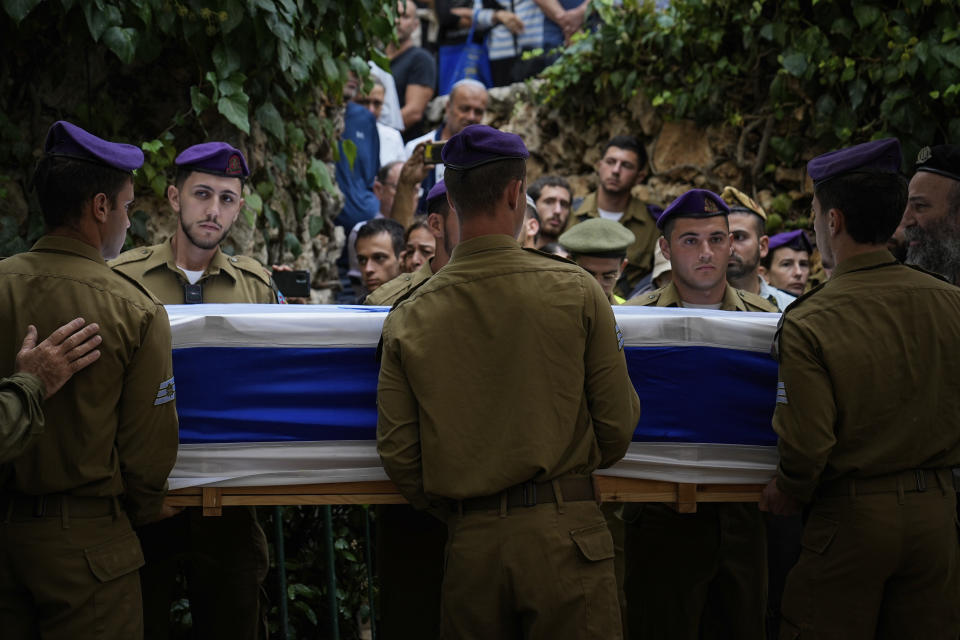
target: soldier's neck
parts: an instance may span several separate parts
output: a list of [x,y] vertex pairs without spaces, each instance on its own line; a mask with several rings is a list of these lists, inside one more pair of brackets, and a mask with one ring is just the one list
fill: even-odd
[[722,302],[726,291],[727,283],[725,279],[720,281],[717,285],[709,289],[692,288],[688,286],[674,277],[674,282],[681,300],[686,303],[701,305],[707,305],[718,304]]
[[216,254],[218,247],[211,249],[203,249],[195,245],[183,236],[183,232],[178,228],[177,232],[174,236],[171,241],[172,248],[176,265],[182,269],[190,271],[205,271]]
[[758,272],[755,269],[750,272],[736,278],[728,275],[727,280],[731,287],[759,295],[760,291],[760,280]]
[[631,195],[629,189],[621,193],[614,193],[606,191],[601,185],[597,194],[597,207],[605,211],[618,212],[625,212],[629,204]]

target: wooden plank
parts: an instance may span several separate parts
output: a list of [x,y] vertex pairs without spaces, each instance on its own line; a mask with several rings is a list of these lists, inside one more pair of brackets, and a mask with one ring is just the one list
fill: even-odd
[[[253,505],[257,506],[284,505],[381,504],[402,504],[406,502],[390,481],[335,483],[254,487],[194,487],[170,491],[166,501],[173,506],[203,507],[204,515],[220,515],[223,506]],[[694,513],[698,502],[757,502],[765,485],[739,484],[694,484],[608,476],[594,476],[593,480],[596,494],[601,502],[661,502],[671,504],[681,513]]]

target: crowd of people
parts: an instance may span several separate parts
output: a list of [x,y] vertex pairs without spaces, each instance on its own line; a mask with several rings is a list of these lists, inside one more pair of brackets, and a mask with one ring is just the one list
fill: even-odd
[[[382,162],[376,116],[380,99],[350,94],[344,136],[357,144],[356,161],[337,166],[346,204],[338,219],[349,236],[342,276],[352,301],[391,307],[383,326],[376,443],[385,469],[409,504],[379,509],[382,637],[520,638],[874,637],[956,638],[960,633],[960,565],[955,496],[960,466],[960,401],[952,391],[960,329],[960,147],[925,147],[907,184],[896,139],[873,141],[811,159],[815,244],[803,229],[767,237],[765,209],[735,186],[689,190],[661,210],[632,195],[648,167],[644,147],[634,136],[617,135],[600,148],[596,190],[578,199],[563,176],[542,176],[528,185],[523,138],[483,125],[487,89],[472,79],[453,84],[443,125],[404,147],[405,159]],[[180,224],[168,241],[120,254],[134,197],[131,173],[144,162],[139,148],[103,140],[65,121],[51,126],[35,179],[47,232],[29,252],[0,261],[0,335],[7,337],[0,372],[0,458],[0,626],[9,637],[86,637],[94,627],[109,637],[166,637],[177,575],[186,575],[194,628],[201,637],[263,638],[262,584],[268,567],[266,539],[251,508],[226,508],[218,519],[165,502],[165,483],[177,453],[176,393],[165,304],[216,302],[281,303],[271,272],[251,258],[225,255],[219,248],[241,210],[248,167],[243,152],[222,141],[192,145],[179,155],[167,199]],[[782,314],[773,349],[781,370],[772,425],[779,438],[780,465],[758,503],[710,503],[688,514],[657,503],[597,506],[590,474],[623,458],[641,414],[612,307],[618,304]],[[811,263],[820,262],[826,283],[809,288]]]

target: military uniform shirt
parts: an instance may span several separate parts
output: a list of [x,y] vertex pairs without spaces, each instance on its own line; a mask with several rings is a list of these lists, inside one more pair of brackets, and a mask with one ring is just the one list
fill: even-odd
[[81,496],[120,496],[134,526],[159,515],[167,478],[177,456],[178,436],[169,321],[163,306],[141,286],[108,268],[97,249],[76,239],[44,235],[31,250],[0,262],[0,334],[7,339],[0,347],[0,375],[10,375],[20,343],[12,337],[25,335],[28,324],[35,324],[40,335],[47,335],[77,316],[100,325],[101,358],[72,377],[58,394],[44,402],[46,428],[33,445],[13,461],[12,483],[18,492],[34,495],[64,493]]
[[378,451],[387,473],[414,507],[425,508],[436,498],[460,499],[494,494],[525,481],[546,481],[566,475],[585,476],[620,459],[626,451],[639,418],[640,404],[628,373],[611,306],[593,277],[572,263],[520,248],[515,239],[502,235],[488,235],[459,243],[451,261],[387,315],[383,328],[383,354],[378,389]]
[[[219,248],[198,283],[202,285],[203,303],[277,303],[277,297],[272,285],[271,273],[253,258],[242,256],[227,256]],[[125,252],[109,263],[112,268],[140,283],[165,304],[183,304],[185,299],[184,285],[188,283],[185,275],[176,265],[171,240],[161,244],[135,249]]]
[[886,249],[855,256],[838,265],[828,283],[792,303],[782,318],[777,347],[780,361],[780,384],[773,426],[779,437],[780,464],[778,482],[781,491],[809,503],[818,485],[843,477],[864,478],[917,468],[934,469],[960,465],[960,395],[955,391],[960,374],[960,289],[915,269],[899,264]]
[[[778,312],[777,308],[767,300],[749,292],[731,287],[727,284],[721,304],[720,310],[727,311],[754,312]],[[627,301],[625,305],[642,306],[671,307],[683,307],[679,292],[674,283],[670,282],[667,286],[652,292],[639,295]]]
[[41,404],[44,393],[43,384],[35,375],[24,373],[16,373],[8,378],[0,379],[0,462],[5,462],[19,455],[27,445],[38,435],[43,432],[44,420]]
[[[621,280],[625,279],[628,286],[623,287],[618,283],[616,292],[626,296],[633,290],[644,276],[652,272],[654,260],[654,252],[661,233],[646,204],[632,196],[619,222],[634,234],[635,240],[627,249],[628,262]],[[599,216],[596,191],[586,196],[577,211],[569,216],[566,229],[569,229],[578,223]]]
[[376,306],[391,306],[398,300],[433,275],[431,259],[427,261],[415,272],[401,274],[395,278],[383,284],[365,298],[362,304]]

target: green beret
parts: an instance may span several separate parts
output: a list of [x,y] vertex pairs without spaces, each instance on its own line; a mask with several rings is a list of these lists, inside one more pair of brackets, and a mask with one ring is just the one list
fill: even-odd
[[625,257],[628,247],[635,242],[634,233],[618,222],[602,218],[591,218],[575,225],[560,236],[558,240],[560,244],[572,254],[605,258]]

